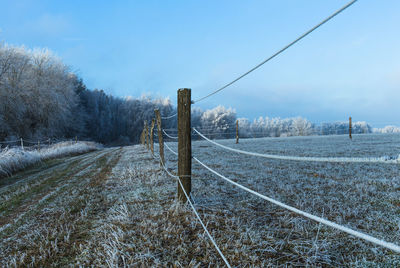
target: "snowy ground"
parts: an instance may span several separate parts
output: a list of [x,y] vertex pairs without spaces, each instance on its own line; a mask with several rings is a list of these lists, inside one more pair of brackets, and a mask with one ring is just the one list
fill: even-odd
[[[183,267],[225,266],[188,207],[175,202],[176,181],[168,176],[147,150],[141,146],[110,148],[52,163],[48,166],[18,173],[18,183],[0,188],[0,266],[76,266],[113,267],[117,266],[162,267],[170,266]],[[294,266],[327,266],[392,267],[400,265],[399,255],[301,217],[244,192],[220,180],[193,162],[192,192],[196,208],[231,265],[239,267]],[[206,142],[193,142],[193,155],[228,177],[261,193],[298,208],[393,243],[400,244],[400,184],[399,165],[390,164],[320,163],[262,159],[229,153]],[[237,146],[233,140],[220,141],[228,146],[256,152],[311,156],[390,156],[399,154],[400,135],[362,135],[353,137],[351,144],[345,137],[318,137],[241,140]],[[167,163],[173,172],[176,165],[176,156],[166,150]],[[175,149],[175,143],[168,143]]]

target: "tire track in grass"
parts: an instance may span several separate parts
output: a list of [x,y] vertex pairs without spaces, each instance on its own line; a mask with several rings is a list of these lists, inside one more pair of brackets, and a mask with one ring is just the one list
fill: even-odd
[[[60,183],[66,181],[83,170],[91,165],[97,159],[111,153],[112,152],[106,151],[104,152],[98,152],[95,156],[91,155],[80,159],[76,159],[62,166],[58,169],[53,169],[43,174],[37,182],[31,187],[27,187],[25,192],[22,192],[5,201],[0,204],[0,230],[4,233],[4,226],[13,222],[16,223],[19,219],[23,217],[26,212],[44,197],[52,193],[58,188]],[[78,165],[78,169],[74,168]],[[25,183],[32,182],[30,180]]]
[[[47,198],[42,202],[38,201],[24,217],[24,221],[19,229],[13,228],[14,233],[7,238],[8,242],[26,240],[28,246],[22,244],[12,250],[5,255],[0,255],[0,259],[6,256],[10,258],[2,264],[9,264],[15,263],[18,259],[22,264],[28,258],[33,261],[32,266],[45,266],[54,265],[55,261],[49,261],[49,259],[65,258],[64,253],[57,257],[58,246],[64,249],[69,248],[60,236],[67,230],[68,239],[76,234],[82,232],[73,224],[82,217],[81,208],[86,206],[91,196],[85,193],[91,193],[93,188],[93,181],[98,181],[109,168],[117,162],[119,158],[119,149],[109,150],[109,151],[94,159],[90,163],[86,163],[84,167],[70,176],[66,182],[65,186],[61,186]],[[6,248],[10,245],[0,245],[0,252]],[[35,230],[34,234],[25,232],[30,231]],[[49,252],[48,256],[43,251]],[[55,240],[50,237],[56,236]]]
[[[7,185],[3,184],[0,188],[0,195],[7,191],[14,191],[16,187],[28,183],[28,182],[47,175],[52,171],[56,169],[63,168],[67,165],[74,161],[86,160],[92,157],[101,153],[105,153],[103,151],[96,151],[76,156],[70,157],[64,157],[60,159],[53,159],[47,160],[26,170],[17,173],[8,178],[0,179],[3,181],[12,181],[13,179],[17,180],[13,183],[6,183]],[[50,165],[46,164],[50,162]],[[18,177],[24,177],[19,179]]]
[[[74,224],[74,230],[71,234],[69,243],[63,245],[64,251],[63,253],[54,255],[43,263],[45,265],[53,264],[51,265],[64,266],[71,265],[79,254],[81,253],[81,248],[83,244],[87,243],[90,237],[98,234],[92,232],[95,222],[99,215],[104,213],[114,204],[108,203],[104,196],[105,182],[111,174],[113,167],[117,165],[122,155],[122,148],[114,153],[113,156],[107,159],[99,159],[98,164],[101,168],[98,173],[92,175],[89,179],[84,187],[80,187],[80,190],[77,195],[83,197],[78,199],[74,199],[69,203],[71,220]],[[87,214],[83,218],[79,212],[85,210]]]
[[[43,195],[43,193],[51,190],[58,183],[61,178],[72,175],[78,171],[73,170],[73,167],[80,162],[85,164],[86,159],[90,161],[90,157],[86,157],[81,159],[77,159],[73,161],[69,161],[65,164],[56,169],[47,170],[34,180],[30,178],[26,178],[28,179],[25,184],[21,184],[18,188],[9,189],[13,191],[9,199],[4,201],[0,204],[0,215],[6,218],[10,218],[9,212],[15,212],[24,205],[24,202],[32,203],[36,198],[34,197]],[[95,158],[101,155],[107,152],[99,152],[95,157]],[[24,188],[20,192],[19,188]],[[2,221],[2,218],[0,218],[0,225]]]

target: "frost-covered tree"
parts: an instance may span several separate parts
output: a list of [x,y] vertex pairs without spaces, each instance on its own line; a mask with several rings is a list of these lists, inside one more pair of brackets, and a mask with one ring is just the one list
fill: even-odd
[[207,110],[202,114],[201,119],[201,129],[203,133],[213,138],[226,138],[235,136],[234,131],[235,131],[236,113],[234,109],[228,108],[228,109],[222,106],[218,106],[212,109]]
[[382,128],[374,128],[373,131],[375,133],[381,133],[385,134],[392,133],[400,133],[400,127],[395,126],[391,125],[389,125]]
[[312,131],[312,123],[307,120],[301,117],[297,117],[292,120],[291,129],[291,133],[289,133],[293,136],[306,136],[311,135]]
[[2,136],[20,136],[25,137],[58,136],[63,134],[72,117],[70,111],[77,101],[77,97],[74,91],[73,80],[75,79],[64,64],[47,50],[29,50],[23,47],[15,47],[4,45],[0,47],[0,113],[3,119],[7,133],[2,130]]
[[[126,143],[137,142],[145,120],[150,121],[154,116],[154,109],[158,107],[163,115],[170,115],[176,111],[169,99],[153,99],[149,97],[143,97],[138,99],[128,98],[123,99],[113,97],[100,90],[88,90],[81,79],[71,72],[69,67],[64,64],[50,51],[46,49],[36,49],[32,50],[21,47],[17,47],[1,44],[0,49],[0,141],[14,139],[19,137],[32,139],[57,138],[69,138],[77,136],[81,138],[94,140],[105,143],[117,143],[122,140]],[[176,117],[162,123],[168,127],[176,126]]]

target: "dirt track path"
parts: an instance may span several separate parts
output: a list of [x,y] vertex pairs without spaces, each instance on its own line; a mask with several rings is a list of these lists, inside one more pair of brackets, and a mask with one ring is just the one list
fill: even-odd
[[[83,234],[78,222],[85,223],[84,216],[88,214],[87,210],[93,210],[87,207],[88,201],[97,198],[90,193],[107,177],[121,156],[121,148],[109,148],[103,150],[69,158],[65,158],[63,162],[53,165],[49,168],[40,169],[33,173],[29,170],[15,176],[19,179],[16,183],[0,188],[0,247],[0,258],[3,264],[14,264],[24,266],[31,262],[34,266],[40,266],[58,263],[68,264],[69,249],[68,242],[76,242],[71,239],[74,235],[77,239]],[[64,254],[67,262],[63,263]],[[59,252],[63,257],[58,256]]]

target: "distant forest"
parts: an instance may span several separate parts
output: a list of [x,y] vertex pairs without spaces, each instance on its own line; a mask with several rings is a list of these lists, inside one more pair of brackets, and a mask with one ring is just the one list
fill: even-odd
[[[64,64],[47,49],[40,49],[30,50],[23,47],[17,47],[5,45],[0,45],[0,141],[13,140],[17,138],[36,140],[48,138],[64,139],[75,138],[92,140],[106,144],[115,143],[124,144],[137,142],[145,120],[150,120],[154,115],[154,109],[159,108],[162,115],[169,115],[175,112],[171,102],[167,99],[162,100],[158,99],[144,98],[137,99],[129,98],[117,98],[107,94],[101,90],[88,90],[80,77],[71,72],[69,67]],[[165,122],[167,128],[172,127]]]
[[[113,97],[98,89],[92,90],[88,89],[81,78],[47,49],[31,49],[0,44],[0,141],[14,140],[20,138],[35,140],[41,140],[49,138],[64,139],[72,139],[76,137],[80,139],[91,140],[105,144],[125,144],[138,143],[144,121],[150,122],[154,115],[154,109],[160,109],[162,116],[168,116],[177,112],[169,99],[153,99],[149,97],[134,98],[130,97],[124,98]],[[348,123],[344,122],[323,124],[318,126],[301,117],[283,119],[279,118],[260,118],[251,122],[245,118],[239,118],[240,136],[245,137],[269,137],[340,134],[348,133]],[[192,126],[199,128],[211,138],[228,138],[234,136],[234,127],[237,117],[234,109],[227,109],[221,105],[213,109],[203,111],[197,108],[192,109]],[[353,133],[390,132],[400,132],[400,129],[392,126],[381,129],[374,129],[365,122],[355,122],[353,126]],[[167,129],[176,129],[176,117],[163,121],[163,127]]]

